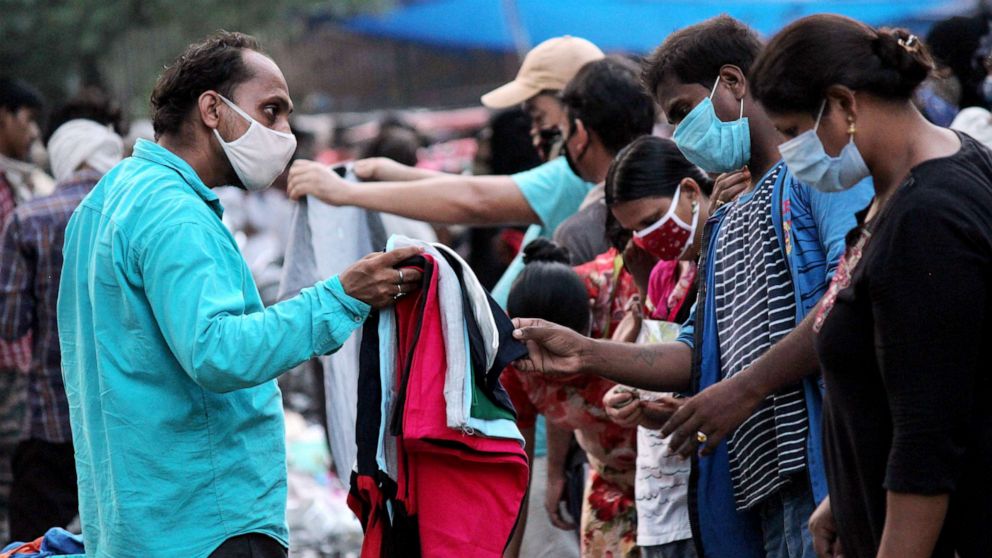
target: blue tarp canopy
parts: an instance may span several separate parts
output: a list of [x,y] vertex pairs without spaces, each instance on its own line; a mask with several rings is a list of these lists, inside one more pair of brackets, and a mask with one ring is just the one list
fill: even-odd
[[526,49],[548,38],[568,34],[585,37],[607,51],[649,52],[672,31],[724,13],[742,20],[768,37],[793,20],[810,14],[827,12],[846,15],[874,25],[897,25],[909,27],[918,32],[925,31],[933,21],[975,8],[975,0],[759,0],[750,2],[729,0],[416,0],[397,3],[396,7],[381,14],[359,16],[344,21],[344,27],[357,33],[455,48],[476,48],[496,50]]

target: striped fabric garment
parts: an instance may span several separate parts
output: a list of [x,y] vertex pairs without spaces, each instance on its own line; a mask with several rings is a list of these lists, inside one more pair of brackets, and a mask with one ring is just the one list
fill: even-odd
[[[782,168],[780,164],[751,193],[743,197],[728,209],[721,226],[715,258],[715,290],[717,325],[723,378],[728,378],[743,370],[795,327],[796,308],[793,283],[772,220],[772,196],[775,182]],[[794,386],[768,397],[761,407],[744,422],[727,441],[737,509],[749,509],[760,503],[788,481],[788,477],[805,469],[805,443],[808,430],[808,420],[801,386]]]

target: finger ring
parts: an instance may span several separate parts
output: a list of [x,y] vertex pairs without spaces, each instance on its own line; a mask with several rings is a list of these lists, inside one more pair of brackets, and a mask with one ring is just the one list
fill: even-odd
[[403,295],[402,293],[398,293],[392,297],[394,301],[398,301]]
[[402,296],[404,293],[402,288],[402,284],[396,284],[397,290],[397,297]]
[[726,202],[726,201],[718,199],[716,202],[715,206],[718,208],[725,204]]
[[404,273],[402,269],[398,269],[399,275],[399,282],[400,284],[404,283]]
[[697,431],[696,435],[696,439],[698,443],[702,444],[706,444],[708,437],[706,434],[701,431]]

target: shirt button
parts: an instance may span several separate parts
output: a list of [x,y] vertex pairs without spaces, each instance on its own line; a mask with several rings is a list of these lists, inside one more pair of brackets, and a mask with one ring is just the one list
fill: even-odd
[[355,323],[359,323],[363,320],[361,318],[356,316],[355,318],[354,316],[354,321]]

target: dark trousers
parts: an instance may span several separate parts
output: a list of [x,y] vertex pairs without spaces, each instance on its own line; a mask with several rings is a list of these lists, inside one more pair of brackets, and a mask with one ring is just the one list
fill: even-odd
[[10,538],[16,541],[31,541],[44,535],[47,530],[53,527],[66,527],[78,514],[78,490],[73,448],[72,443],[51,443],[39,440],[27,440],[19,443],[14,452],[12,464],[13,482],[10,495]]
[[208,558],[287,558],[287,549],[274,539],[266,535],[255,533],[241,535],[227,540],[211,554]]

